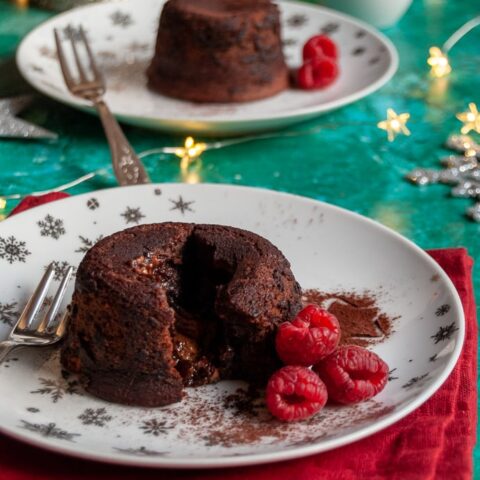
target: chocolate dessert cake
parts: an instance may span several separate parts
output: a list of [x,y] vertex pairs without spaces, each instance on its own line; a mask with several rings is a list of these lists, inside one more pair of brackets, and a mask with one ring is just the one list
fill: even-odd
[[102,240],[89,250],[78,269],[69,325],[61,356],[62,367],[78,374],[87,391],[106,400],[132,405],[159,406],[180,401],[184,386],[197,386],[225,379],[241,379],[264,382],[279,365],[274,346],[275,329],[281,323],[294,317],[301,308],[301,291],[283,254],[267,240],[253,233],[226,226],[177,223],[164,223],[138,226],[116,233]]
[[278,93],[288,87],[288,72],[283,55],[280,28],[279,9],[269,0],[170,0],[165,3],[161,16],[154,56],[147,73],[150,88],[165,95],[196,102],[241,102],[265,98]]

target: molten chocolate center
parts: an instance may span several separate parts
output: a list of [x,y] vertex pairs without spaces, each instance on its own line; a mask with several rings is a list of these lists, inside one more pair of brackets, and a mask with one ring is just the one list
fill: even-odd
[[222,324],[215,310],[215,301],[218,289],[231,279],[232,274],[225,265],[214,265],[212,252],[200,251],[193,241],[186,246],[182,261],[175,265],[168,259],[151,251],[133,260],[130,265],[138,275],[146,277],[166,287],[170,307],[175,311],[175,322],[170,330],[173,346],[173,357],[176,363],[175,367],[182,377],[185,386],[196,386],[212,382],[220,378],[220,370],[233,360],[233,356],[224,354],[232,349],[223,337]]

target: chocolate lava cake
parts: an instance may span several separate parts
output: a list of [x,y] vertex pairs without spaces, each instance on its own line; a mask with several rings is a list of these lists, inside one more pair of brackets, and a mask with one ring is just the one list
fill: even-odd
[[280,17],[278,8],[269,0],[170,0],[165,3],[160,20],[154,57],[147,73],[149,85],[152,89],[168,96],[196,102],[244,102],[268,97],[280,92],[288,87],[288,72],[283,55],[280,28]]
[[134,227],[104,238],[88,251],[78,269],[69,325],[61,356],[62,367],[78,374],[87,391],[108,401],[141,406],[160,406],[180,401],[183,387],[207,384],[223,379],[240,379],[265,382],[267,378],[279,365],[274,346],[274,332],[279,324],[294,317],[301,308],[301,290],[290,269],[289,263],[280,251],[266,239],[247,231],[225,226],[176,223],[163,223]]

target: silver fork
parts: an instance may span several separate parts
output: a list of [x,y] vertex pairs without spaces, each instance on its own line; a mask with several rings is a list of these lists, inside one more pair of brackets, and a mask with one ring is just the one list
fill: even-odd
[[[99,114],[110,148],[114,173],[120,185],[129,185],[150,183],[150,179],[142,163],[135,153],[121,129],[118,123],[103,99],[106,89],[103,77],[98,69],[85,33],[81,26],[78,30],[69,25],[65,30],[69,32],[68,37],[70,41],[78,76],[74,76],[68,64],[59,31],[55,28],[54,33],[58,57],[63,76],[68,89],[74,95],[91,102]],[[80,44],[88,56],[88,67],[82,60],[79,49]]]
[[67,321],[67,315],[65,315],[56,323],[56,317],[73,271],[73,267],[69,267],[62,280],[48,311],[44,317],[36,327],[33,326],[34,320],[43,305],[55,272],[53,262],[48,268],[34,292],[28,301],[15,326],[7,339],[0,343],[0,364],[14,348],[22,346],[45,346],[52,345],[59,341],[64,335]]

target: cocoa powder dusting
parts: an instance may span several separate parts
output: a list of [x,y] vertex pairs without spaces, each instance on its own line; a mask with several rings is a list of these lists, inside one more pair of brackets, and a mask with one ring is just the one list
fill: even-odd
[[346,345],[351,344],[361,346],[366,346],[378,343],[388,338],[392,331],[392,327],[394,320],[398,317],[391,317],[381,311],[377,304],[377,299],[374,293],[366,292],[361,294],[354,292],[337,292],[329,293],[311,289],[304,292],[302,300],[306,303],[315,303],[326,309],[338,318],[341,328],[341,338],[340,345]]

